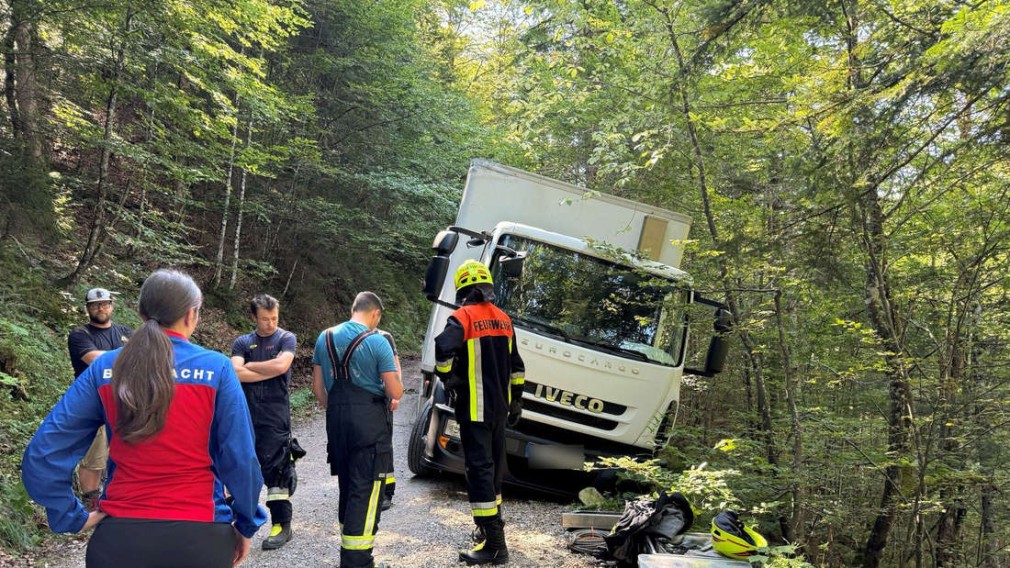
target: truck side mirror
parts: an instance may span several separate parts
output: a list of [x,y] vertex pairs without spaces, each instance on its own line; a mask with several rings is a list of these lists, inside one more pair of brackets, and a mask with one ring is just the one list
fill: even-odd
[[705,370],[710,376],[721,372],[724,368],[727,356],[729,344],[724,335],[732,330],[732,316],[728,309],[723,308],[719,308],[716,313],[714,328],[716,334],[712,337],[706,357]]
[[684,372],[698,376],[711,377],[723,371],[728,354],[729,342],[726,336],[733,328],[733,322],[732,315],[725,305],[719,302],[705,298],[695,294],[693,298],[693,303],[712,307],[716,309],[713,327],[715,332],[711,339],[705,358],[705,364],[703,369],[685,367]]
[[459,233],[450,229],[439,231],[432,244],[432,248],[435,252],[435,256],[431,259],[425,273],[424,282],[422,292],[429,301],[437,301],[441,292],[449,268],[450,256],[459,242]]
[[714,325],[715,331],[721,334],[731,332],[733,327],[732,315],[728,309],[724,308],[719,308],[716,313],[716,317]]
[[456,232],[448,230],[443,230],[438,233],[433,241],[432,248],[438,256],[448,256],[454,251],[459,239],[459,234]]
[[432,258],[426,270],[422,292],[428,300],[433,301],[438,300],[448,271],[450,258],[444,255],[437,255]]
[[705,372],[708,377],[721,372],[724,368],[728,350],[728,341],[722,336],[717,335],[712,337],[706,357],[705,368]]

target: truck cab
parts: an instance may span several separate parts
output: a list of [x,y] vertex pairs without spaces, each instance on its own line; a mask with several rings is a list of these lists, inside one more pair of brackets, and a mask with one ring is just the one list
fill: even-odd
[[[434,372],[433,340],[454,308],[454,289],[446,274],[467,259],[481,260],[491,269],[497,305],[510,316],[526,369],[523,418],[507,431],[509,482],[556,491],[562,482],[570,492],[572,472],[600,455],[651,457],[668,439],[676,417],[687,342],[687,305],[697,300],[688,274],[660,260],[679,262],[681,250],[670,234],[685,238],[689,224],[680,215],[609,196],[591,195],[573,186],[489,162],[474,161],[455,225],[439,233],[432,245],[435,253],[425,278],[425,294],[435,303],[426,333],[422,359],[423,384],[407,460],[413,473],[464,472],[459,432],[447,394]],[[717,352],[703,374],[716,372],[721,363]]]

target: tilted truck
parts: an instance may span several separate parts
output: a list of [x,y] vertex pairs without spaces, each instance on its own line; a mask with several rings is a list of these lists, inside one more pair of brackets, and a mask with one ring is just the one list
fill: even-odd
[[[687,346],[687,305],[700,303],[712,308],[715,330],[727,331],[729,317],[720,304],[700,297],[693,291],[689,276],[679,268],[691,220],[681,214],[581,188],[485,160],[472,161],[455,224],[436,235],[423,291],[434,303],[424,340],[421,365],[423,382],[408,451],[408,465],[416,476],[440,471],[464,472],[458,425],[445,389],[435,374],[434,340],[456,306],[452,274],[463,261],[474,258],[490,266],[498,305],[511,317],[526,374],[521,422],[507,429],[508,481],[554,491],[564,482],[571,491],[571,471],[600,456],[650,456],[667,442],[677,414]],[[689,373],[710,376],[721,370],[726,351],[725,339],[713,333],[704,367]]]

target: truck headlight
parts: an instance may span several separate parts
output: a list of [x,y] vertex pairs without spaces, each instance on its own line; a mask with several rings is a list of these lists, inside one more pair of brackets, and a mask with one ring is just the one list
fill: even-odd
[[445,436],[457,439],[460,439],[460,430],[459,423],[452,419],[446,419],[443,429],[443,433]]

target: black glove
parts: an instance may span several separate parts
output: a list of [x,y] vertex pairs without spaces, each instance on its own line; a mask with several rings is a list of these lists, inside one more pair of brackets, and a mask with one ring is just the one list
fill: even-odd
[[515,427],[518,423],[521,417],[522,409],[522,399],[513,399],[510,405],[506,424],[510,427]]
[[296,438],[291,438],[290,445],[290,449],[291,461],[294,462],[306,456],[307,454],[306,450],[302,448]]

